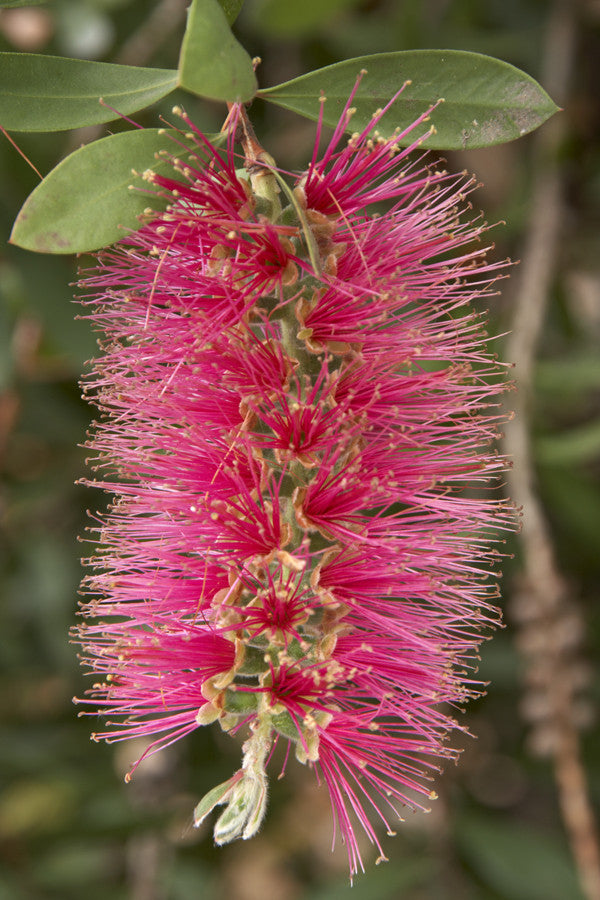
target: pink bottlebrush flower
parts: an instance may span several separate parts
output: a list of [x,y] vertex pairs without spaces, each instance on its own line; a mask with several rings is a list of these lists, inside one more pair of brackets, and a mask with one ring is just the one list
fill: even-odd
[[[197,139],[195,162],[173,161],[174,177],[145,176],[170,201],[167,210],[99,256],[99,265],[82,280],[104,350],[86,389],[101,412],[91,440],[99,484],[116,497],[97,529],[99,547],[83,589],[90,596],[80,634],[86,665],[99,678],[85,701],[109,717],[106,740],[147,736],[149,754],[209,722],[245,735],[243,767],[227,782],[210,791],[196,809],[196,825],[218,804],[226,806],[214,828],[217,843],[251,835],[259,828],[266,804],[266,766],[275,742],[284,739],[329,789],[336,826],[347,846],[352,874],[362,866],[355,830],[359,824],[382,853],[371,813],[391,832],[391,819],[402,806],[426,806],[439,762],[455,756],[445,739],[458,725],[446,710],[479,692],[471,673],[483,629],[496,619],[489,576],[494,530],[510,525],[509,506],[472,489],[488,486],[504,465],[490,446],[501,419],[499,366],[486,349],[479,301],[489,293],[500,266],[485,261],[485,225],[463,215],[474,181],[428,167],[418,150],[422,133],[407,150],[377,135],[378,113],[369,128],[345,141],[352,97],[321,159],[316,148],[310,167],[290,189],[252,136],[242,108],[232,108],[227,153],[217,154],[184,116]],[[246,158],[243,169],[234,154],[234,133],[241,127]]]

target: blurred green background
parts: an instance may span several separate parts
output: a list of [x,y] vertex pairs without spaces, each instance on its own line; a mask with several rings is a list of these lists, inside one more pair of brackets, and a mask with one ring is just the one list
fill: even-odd
[[[491,682],[487,697],[472,704],[463,720],[478,738],[462,738],[463,758],[436,786],[440,797],[429,815],[411,815],[383,845],[391,862],[376,868],[370,847],[364,853],[368,871],[349,892],[344,848],[332,852],[329,800],[302,767],[291,765],[284,781],[274,783],[267,822],[257,839],[216,850],[208,832],[191,829],[191,812],[200,795],[238,767],[238,749],[229,737],[207,730],[150,760],[127,787],[122,777],[139,750],[126,744],[111,747],[89,743],[90,720],[77,718],[70,698],[85,688],[67,633],[75,618],[80,553],[76,538],[86,526],[86,509],[102,506],[104,499],[73,485],[84,469],[82,443],[91,414],[79,397],[78,377],[96,344],[71,299],[77,261],[33,255],[7,245],[11,223],[38,177],[5,139],[0,140],[0,465],[2,469],[0,571],[0,900],[188,900],[334,900],[345,895],[357,900],[565,900],[582,898],[553,777],[551,719],[541,663],[571,679],[570,708],[577,726],[592,806],[600,800],[600,732],[597,721],[598,683],[593,666],[599,655],[600,519],[600,243],[600,2],[571,0],[564,11],[574,36],[571,71],[555,98],[565,107],[557,139],[546,144],[535,136],[499,148],[448,155],[450,167],[472,169],[485,184],[476,199],[490,222],[507,221],[495,231],[497,258],[527,254],[533,189],[546,166],[559,176],[561,225],[529,408],[537,491],[569,597],[571,630],[564,626],[561,640],[545,643],[543,628],[534,651],[522,615],[521,544],[513,537],[503,585],[507,627],[482,648],[481,676]],[[448,47],[484,52],[505,59],[543,81],[554,63],[544,35],[558,4],[542,0],[249,0],[234,30],[251,55],[263,57],[259,75],[263,87],[349,56],[390,50]],[[187,4],[179,0],[57,0],[34,8],[0,11],[0,47],[174,68]],[[304,167],[313,138],[314,125],[256,101],[250,113],[264,144],[284,168]],[[21,149],[44,174],[80,143],[105,133],[107,129],[55,135],[14,135]],[[492,331],[509,329],[519,286],[519,269],[492,306]],[[219,129],[225,110],[185,96],[184,105],[203,129]],[[170,112],[174,97],[137,117],[145,125]]]

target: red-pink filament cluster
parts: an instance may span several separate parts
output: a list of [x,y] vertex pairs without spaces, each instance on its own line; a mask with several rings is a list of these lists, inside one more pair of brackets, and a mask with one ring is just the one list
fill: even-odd
[[80,629],[85,661],[98,681],[85,699],[110,719],[106,740],[144,737],[153,753],[211,721],[245,737],[243,765],[228,782],[209,792],[196,811],[197,824],[218,804],[225,806],[214,832],[218,843],[252,835],[259,828],[266,802],[266,767],[275,742],[284,740],[329,788],[336,826],[347,846],[352,873],[362,866],[355,830],[359,823],[380,851],[377,817],[389,832],[398,807],[426,805],[439,761],[454,756],[445,739],[457,725],[446,710],[478,692],[472,669],[483,628],[494,618],[490,540],[510,521],[510,509],[490,489],[503,464],[491,447],[501,420],[499,366],[486,349],[480,304],[497,274],[480,242],[486,226],[463,217],[472,180],[431,169],[376,133],[378,115],[365,132],[344,139],[351,113],[348,106],[324,154],[287,188],[265,154],[236,163],[233,138],[221,156],[196,133],[197,155],[193,163],[174,162],[173,177],[147,176],[170,201],[167,210],[100,256],[99,266],[83,280],[94,324],[105,337],[87,389],[101,413],[89,445],[95,452],[96,483],[116,496],[97,530],[100,544],[85,585],[87,624]]

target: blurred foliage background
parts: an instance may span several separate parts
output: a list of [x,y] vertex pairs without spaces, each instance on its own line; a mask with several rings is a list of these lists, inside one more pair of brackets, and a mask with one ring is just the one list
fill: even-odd
[[[507,628],[482,648],[481,676],[492,683],[487,697],[471,705],[463,720],[478,738],[463,737],[463,759],[436,786],[440,797],[429,816],[413,814],[384,845],[391,862],[376,868],[370,847],[364,853],[369,872],[349,891],[343,847],[332,853],[329,802],[301,766],[290,766],[286,780],[274,783],[268,820],[258,839],[216,850],[207,831],[191,829],[191,809],[202,794],[237,768],[238,751],[229,737],[206,731],[147,762],[128,787],[122,780],[137,748],[89,744],[90,720],[77,718],[70,697],[86,688],[66,633],[75,619],[80,554],[76,538],[86,527],[86,509],[105,502],[73,484],[84,470],[83,440],[91,413],[79,398],[78,377],[96,344],[71,299],[76,260],[32,255],[6,244],[14,217],[38,178],[7,141],[0,141],[0,427],[1,503],[0,704],[0,900],[188,900],[333,900],[346,895],[359,900],[571,900],[595,897],[590,822],[569,813],[584,771],[591,807],[600,800],[600,738],[596,662],[599,656],[600,520],[600,244],[600,2],[596,0],[315,0],[248,0],[234,30],[245,47],[263,60],[258,74],[264,87],[349,56],[390,50],[449,47],[484,52],[511,62],[541,80],[565,111],[537,135],[497,148],[449,155],[449,166],[473,170],[484,183],[476,198],[490,222],[507,222],[495,229],[496,255],[518,258],[543,296],[538,312],[539,340],[508,345],[524,355],[518,404],[530,443],[524,449],[506,437],[517,470],[530,475],[548,561],[532,556],[531,543],[513,537],[503,579]],[[184,25],[186,0],[55,0],[39,7],[0,11],[0,49],[31,51],[174,68]],[[284,168],[304,167],[315,126],[257,101],[250,113],[264,144]],[[44,174],[80,143],[107,132],[90,129],[55,135],[14,135],[21,149]],[[506,333],[528,299],[518,266],[491,308],[492,331]],[[185,106],[202,128],[219,130],[224,109],[185,96]],[[558,189],[553,208],[557,227],[544,244],[544,177]],[[547,583],[560,585],[553,610],[536,610],[532,597]],[[170,112],[174,97],[136,118],[149,126]],[[565,684],[567,713],[557,720],[553,704]],[[579,887],[575,860],[589,868],[587,894]],[[555,771],[578,776],[557,791]],[[561,51],[568,63],[556,71]]]

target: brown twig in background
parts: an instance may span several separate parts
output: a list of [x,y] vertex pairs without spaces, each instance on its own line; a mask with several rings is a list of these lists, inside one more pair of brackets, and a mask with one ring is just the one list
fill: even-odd
[[[160,0],[115,56],[112,62],[124,65],[143,66],[148,64],[157,50],[180,25],[185,16],[190,0]],[[65,156],[81,145],[90,143],[102,136],[105,126],[101,124],[88,126],[74,130],[70,135],[64,150]]]
[[[126,868],[129,900],[165,900],[170,893],[163,876],[173,861],[173,844],[168,838],[169,819],[165,821],[165,809],[174,810],[172,799],[178,795],[179,783],[180,759],[175,748],[165,748],[162,753],[147,757],[137,771],[136,776],[127,787],[127,797],[132,809],[150,822],[146,828],[139,828],[127,838],[123,848]],[[128,780],[132,760],[136,754],[135,742],[133,748],[124,744],[115,748],[115,768]],[[157,810],[161,810],[162,826],[149,824]],[[144,740],[137,739],[137,747],[141,753],[146,749]]]
[[189,0],[161,0],[130,38],[123,45],[115,58],[115,63],[139,66],[146,65],[160,46],[179,26],[184,17],[189,4]]
[[[564,214],[558,153],[565,127],[563,118],[558,116],[536,135],[531,217],[516,291],[513,322],[507,352],[516,365],[515,381],[519,389],[515,405],[515,418],[506,428],[505,451],[516,463],[508,482],[515,503],[523,508],[521,543],[522,574],[515,605],[515,617],[519,623],[518,645],[527,665],[524,712],[534,723],[531,736],[532,749],[543,755],[552,756],[561,812],[586,900],[600,900],[600,850],[581,755],[578,731],[576,693],[581,684],[581,666],[576,659],[582,628],[572,590],[559,571],[548,525],[536,490],[534,464],[529,427],[532,380],[537,351],[559,251]],[[574,59],[577,5],[568,0],[556,0],[550,15],[545,46],[542,82],[557,102],[564,102]]]
[[161,883],[161,871],[164,866],[166,853],[166,842],[161,834],[154,832],[148,832],[132,835],[128,840],[126,846],[126,856],[128,880],[130,889],[130,900],[165,900],[166,896],[165,887]]

